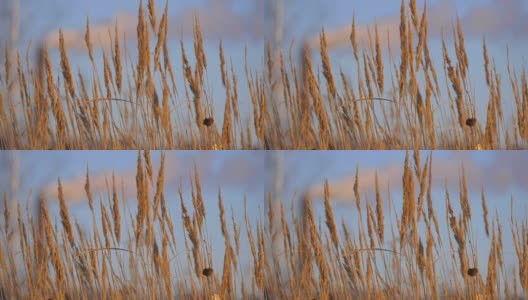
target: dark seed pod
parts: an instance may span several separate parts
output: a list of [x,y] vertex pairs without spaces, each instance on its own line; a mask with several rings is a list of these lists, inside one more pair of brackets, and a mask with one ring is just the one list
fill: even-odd
[[214,119],[212,118],[205,118],[203,122],[203,125],[208,126],[208,127],[212,125],[214,123]]
[[466,121],[466,125],[470,127],[473,127],[476,123],[476,118],[468,118]]
[[211,268],[204,268],[202,272],[203,275],[207,277],[211,276],[213,273],[213,269]]
[[476,268],[469,268],[467,272],[468,275],[474,277],[472,276],[476,276],[478,273],[478,269]]

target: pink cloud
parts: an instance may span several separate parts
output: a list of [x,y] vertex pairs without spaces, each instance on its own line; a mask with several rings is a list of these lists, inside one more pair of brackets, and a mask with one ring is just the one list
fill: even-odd
[[[124,188],[126,197],[135,197],[137,192],[136,187],[136,168],[119,172],[115,172],[108,170],[95,173],[89,172],[90,186],[90,190],[96,200],[101,195],[106,198],[107,193],[111,192],[112,184],[112,175],[114,173],[118,194],[121,198],[121,189]],[[64,197],[69,203],[78,203],[86,200],[85,186],[86,178],[86,170],[81,175],[71,178],[61,179],[62,188]],[[167,152],[166,159],[165,172],[166,176],[165,180],[171,180],[176,174],[171,170],[177,170],[181,164],[177,156]],[[58,200],[58,183],[55,179],[53,182],[43,187],[43,192],[48,200]],[[159,162],[153,160],[153,178],[157,179],[159,168]],[[151,191],[155,186],[155,181],[151,186]]]
[[[252,11],[245,15],[240,15],[233,11],[232,0],[209,0],[207,4],[198,8],[188,8],[175,15],[168,15],[169,27],[168,31],[169,37],[179,39],[193,36],[193,20],[194,16],[198,17],[204,39],[243,40],[249,38],[253,40],[261,39],[264,34],[264,20],[261,12],[265,3],[261,0],[256,0]],[[131,40],[136,38],[137,22],[137,11],[132,13],[126,12],[119,12],[109,21],[91,20],[90,31],[92,43],[97,47],[107,48],[111,45],[113,38],[116,22],[119,30],[119,37]],[[84,38],[85,34],[85,27],[75,29],[63,29],[64,39],[66,47],[73,50],[82,50],[86,49]],[[58,48],[59,42],[59,36],[58,31],[49,33],[43,40],[51,48]],[[158,27],[164,7],[157,7]],[[147,19],[149,14],[144,6]]]
[[[218,168],[214,167],[214,156],[219,154],[209,151],[200,151],[199,155],[191,159],[184,159],[176,152],[167,152],[165,166],[165,187],[175,192],[182,183],[185,187],[189,182],[190,175],[194,179],[194,167],[195,161],[202,187],[215,190],[219,187],[236,187],[249,192],[261,188],[263,184],[260,175],[264,167],[262,161],[255,158],[260,155],[241,155],[222,160],[222,164]],[[86,178],[85,171],[75,177],[62,179],[62,186],[65,199],[71,203],[79,203],[87,200],[84,187]],[[106,199],[112,184],[112,170],[106,170],[98,173],[90,172],[90,189],[95,198],[101,196]],[[123,184],[126,198],[132,199],[136,197],[136,171],[135,167],[125,171],[115,172],[116,186],[118,190],[118,194],[121,198],[121,188]],[[46,185],[43,190],[48,200],[58,200],[57,180],[53,180],[50,184]],[[149,190],[154,191],[159,169],[159,159],[152,160],[154,181]]]
[[[478,163],[473,159],[470,151],[455,151],[449,159],[436,159],[433,152],[432,183],[435,188],[444,188],[446,183],[450,191],[458,191],[459,185],[459,177],[463,162],[469,190],[478,193],[483,187],[486,192],[503,193],[509,198],[509,191],[514,187],[528,192],[528,171],[525,166],[528,165],[528,152],[522,151],[501,151],[495,152],[492,160],[485,163]],[[391,191],[401,191],[403,170],[403,161],[388,164],[378,169],[359,169],[359,191],[362,196],[367,194],[371,200],[375,189],[375,175],[377,170],[380,187],[386,191],[390,181]],[[353,190],[355,174],[351,174],[340,179],[329,182],[331,195],[336,201],[350,201],[355,199]],[[310,195],[315,198],[323,198],[323,184],[318,184],[309,188]],[[414,171],[414,160],[412,164]],[[422,154],[422,159],[426,156]]]
[[[481,39],[484,35],[490,39],[500,39],[506,37],[511,37],[524,39],[528,38],[528,13],[523,7],[521,0],[495,0],[488,4],[474,4],[466,15],[459,15],[466,39],[475,38]],[[427,17],[429,37],[440,37],[444,30],[446,37],[450,37],[451,30],[456,23],[457,13],[454,0],[442,0],[432,5],[428,4]],[[393,45],[399,45],[399,32],[400,18],[399,13],[376,20],[382,46],[387,45],[387,35]],[[351,23],[339,28],[325,30],[328,47],[332,48],[350,46]],[[369,46],[369,29],[372,38],[374,38],[374,23],[368,24],[356,24],[357,41],[360,46]],[[319,33],[306,39],[306,44],[312,48],[319,48]],[[423,10],[423,5],[418,8],[420,17]]]

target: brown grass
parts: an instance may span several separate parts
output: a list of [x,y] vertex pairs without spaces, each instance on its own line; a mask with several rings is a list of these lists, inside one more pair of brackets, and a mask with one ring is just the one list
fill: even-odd
[[[335,228],[336,219],[331,202],[332,192],[325,181],[323,203],[317,207],[309,195],[301,197],[302,207],[299,213],[293,210],[291,218],[295,224],[297,219],[302,219],[302,229],[291,229],[281,213],[283,227],[281,235],[283,242],[279,250],[283,253],[271,274],[280,274],[273,279],[282,284],[273,288],[269,295],[274,299],[493,299],[523,299],[527,297],[526,280],[527,269],[526,216],[516,220],[512,201],[511,220],[499,219],[498,211],[493,220],[488,238],[475,239],[470,202],[467,195],[466,174],[462,171],[460,175],[460,196],[456,204],[460,212],[455,211],[451,191],[445,189],[446,223],[449,235],[442,237],[438,230],[437,211],[442,204],[442,199],[430,199],[422,205],[413,205],[421,202],[420,197],[431,197],[431,156],[427,157],[422,167],[419,159],[414,173],[411,169],[408,154],[403,164],[405,172],[402,179],[403,203],[401,210],[395,209],[392,197],[382,200],[380,184],[376,184],[376,203],[388,202],[389,211],[378,204],[375,210],[369,200],[360,200],[362,209],[353,216],[348,211],[340,212],[342,231]],[[502,226],[504,222],[510,224],[514,244],[505,243],[502,239]],[[483,191],[484,223],[488,224],[487,203]],[[487,265],[478,265],[477,256],[488,257]],[[504,265],[505,255],[513,265]],[[421,182],[419,187],[412,186],[415,179]],[[383,237],[383,229],[391,233],[389,237]],[[501,249],[515,249],[515,252],[505,252]],[[413,190],[420,190],[420,195],[413,194]],[[527,207],[516,207],[521,210]]]
[[[361,298],[384,299],[525,299],[528,295],[528,237],[526,216],[515,212],[526,208],[511,205],[511,219],[500,219],[498,211],[488,216],[486,194],[482,192],[483,216],[487,237],[476,239],[473,227],[475,220],[467,192],[467,176],[462,169],[457,200],[453,201],[453,191],[446,189],[439,199],[431,194],[432,160],[430,155],[422,162],[415,153],[414,171],[409,153],[403,163],[404,173],[401,183],[403,198],[401,210],[395,207],[390,190],[386,198],[381,194],[382,185],[376,184],[376,199],[371,202],[357,194],[357,218],[351,219],[349,212],[341,211],[336,216],[330,186],[325,181],[323,203],[319,205],[308,193],[303,196],[301,214],[292,206],[291,214],[286,214],[282,200],[267,214],[259,213],[257,219],[250,219],[246,206],[244,220],[236,220],[232,209],[230,225],[222,193],[218,190],[219,223],[214,225],[206,211],[198,172],[191,177],[191,199],[184,198],[183,187],[179,188],[181,215],[175,216],[168,213],[164,190],[164,159],[163,154],[157,180],[149,169],[150,153],[138,153],[136,188],[138,192],[138,214],[134,216],[127,210],[125,201],[117,195],[114,178],[108,189],[108,199],[100,201],[101,214],[97,213],[89,201],[93,230],[87,233],[71,215],[58,180],[59,220],[54,219],[43,192],[37,197],[39,210],[36,216],[18,206],[14,210],[7,204],[11,199],[4,195],[4,229],[0,233],[0,295],[4,299],[49,298],[57,299],[76,298],[81,299],[104,298],[133,299],[152,298],[175,299],[210,299],[216,295],[222,299],[352,299]],[[222,249],[212,249],[206,225],[221,228],[224,242]],[[443,236],[439,230],[439,207],[446,207],[445,224],[448,234]],[[176,244],[175,226],[182,226],[184,244]],[[503,240],[503,227],[506,223],[512,235],[511,243]],[[89,176],[87,172],[86,189],[87,198],[91,199]],[[240,253],[241,246],[248,248],[249,260]],[[147,182],[151,180],[157,191],[149,191]],[[476,257],[487,257],[487,264],[480,264]],[[14,235],[19,237],[17,245],[9,242]],[[246,239],[241,239],[241,226],[245,227]],[[223,262],[221,268],[214,268],[215,262]],[[268,205],[277,200],[267,196]],[[5,221],[10,218],[18,221],[11,224]],[[96,218],[101,218],[102,227],[97,225]],[[513,265],[505,263],[505,256]]]
[[[240,262],[240,224],[235,221],[232,210],[232,226],[227,217],[222,197],[222,191],[218,190],[218,203],[220,210],[220,225],[225,242],[225,249],[211,249],[205,222],[207,218],[201,192],[200,177],[197,171],[192,178],[192,213],[185,204],[190,200],[183,197],[183,187],[179,188],[182,212],[179,218],[169,215],[164,193],[164,153],[161,160],[158,176],[154,178],[151,169],[150,152],[138,153],[136,184],[138,201],[137,215],[133,216],[128,209],[119,204],[125,200],[119,197],[116,188],[116,178],[112,175],[112,185],[108,186],[108,199],[100,201],[100,214],[94,210],[90,188],[90,177],[87,170],[85,189],[92,218],[92,233],[80,227],[77,219],[73,219],[62,191],[62,182],[58,180],[58,198],[60,206],[60,224],[56,224],[48,207],[49,201],[42,192],[38,198],[38,224],[33,223],[34,216],[27,210],[23,216],[19,202],[17,212],[6,205],[10,200],[5,194],[2,226],[6,225],[0,236],[0,299],[49,299],[92,299],[96,298],[141,299],[147,298],[170,299],[211,299],[215,296],[225,299],[240,295],[246,298],[256,298],[261,292],[257,286],[263,286],[263,278],[247,274],[246,262]],[[246,229],[249,235],[258,235],[258,256],[262,256],[265,248],[264,233],[259,226],[255,232],[252,221]],[[183,223],[185,245],[177,245],[173,221],[179,219]],[[9,226],[7,221],[13,214],[18,215],[18,224]],[[9,242],[14,234],[20,237],[20,248]],[[213,262],[218,259],[223,259],[223,269],[214,269]],[[152,181],[157,191],[149,191],[149,186]],[[101,218],[101,226],[97,225],[96,218]],[[129,216],[128,220],[120,220],[124,215]],[[225,253],[222,258],[215,253]],[[195,271],[189,274],[186,269]],[[187,244],[190,240],[192,249]]]
[[[458,21],[452,34],[453,46],[447,43],[448,37],[442,36],[442,57],[431,57],[427,32],[427,10],[418,13],[415,1],[401,4],[399,58],[394,58],[391,49],[381,49],[385,36],[375,26],[372,44],[364,49],[359,47],[356,35],[356,24],[353,20],[350,38],[351,48],[357,67],[357,81],[353,85],[341,69],[338,76],[331,63],[324,30],[320,37],[321,79],[311,49],[301,46],[302,63],[298,65],[293,53],[274,53],[267,41],[264,56],[266,62],[261,70],[249,69],[246,54],[244,83],[240,85],[231,58],[227,58],[221,42],[219,48],[221,81],[225,91],[225,104],[220,122],[213,119],[214,111],[205,74],[215,72],[207,62],[199,20],[195,19],[193,53],[196,63],[191,65],[188,53],[180,40],[181,70],[174,70],[169,54],[178,52],[168,47],[167,6],[159,19],[152,1],[148,1],[147,12],[139,5],[137,34],[138,46],[137,65],[122,57],[128,52],[119,37],[119,27],[114,28],[112,49],[103,49],[102,57],[97,57],[90,36],[90,25],[87,19],[85,41],[92,67],[92,75],[83,70],[74,75],[60,31],[60,72],[52,65],[46,45],[39,45],[36,65],[24,67],[17,52],[18,62],[9,61],[9,50],[6,46],[5,75],[0,82],[0,146],[5,149],[418,149],[520,149],[528,142],[528,82],[524,65],[519,71],[511,68],[508,56],[508,79],[504,81],[488,53],[486,39],[482,41],[486,82],[474,84],[488,87],[489,95],[485,116],[476,116],[476,100],[470,91],[475,89],[468,71],[468,62],[462,25]],[[177,90],[174,73],[182,71],[185,90]],[[514,107],[513,118],[505,118],[503,112],[504,105]],[[248,116],[240,116],[240,105],[250,105]],[[99,74],[95,63],[102,58],[104,74]],[[249,99],[239,99],[240,88],[248,91]],[[506,87],[513,96],[512,102],[502,96]],[[389,99],[384,98],[390,87],[393,91]],[[95,79],[91,87],[85,78]],[[444,70],[435,70],[439,62]],[[390,52],[385,60],[383,54],[386,50]],[[444,75],[445,88],[439,78]],[[175,105],[178,101],[186,105]]]

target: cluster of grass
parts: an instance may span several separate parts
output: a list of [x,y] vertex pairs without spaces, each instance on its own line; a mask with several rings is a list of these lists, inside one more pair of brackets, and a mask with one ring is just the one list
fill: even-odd
[[[453,32],[455,57],[450,57],[450,45],[442,38],[442,57],[432,57],[429,49],[427,11],[418,12],[414,0],[401,4],[399,57],[395,58],[390,48],[382,49],[381,44],[384,34],[375,29],[369,47],[361,50],[357,43],[355,21],[351,29],[350,42],[357,69],[357,78],[353,85],[341,69],[337,78],[330,64],[324,31],[320,37],[322,74],[317,73],[310,49],[301,50],[302,64],[290,53],[275,53],[268,43],[263,43],[263,63],[261,71],[249,69],[247,62],[243,81],[250,99],[239,99],[239,80],[234,68],[227,63],[221,42],[219,48],[221,81],[225,90],[225,105],[221,122],[213,119],[213,104],[208,100],[207,85],[204,75],[209,71],[198,19],[194,25],[194,67],[190,62],[182,41],[180,50],[185,91],[178,91],[170,56],[167,44],[167,6],[159,20],[153,1],[149,0],[146,10],[140,3],[137,28],[138,54],[136,63],[122,59],[127,49],[121,43],[116,25],[111,48],[103,51],[103,75],[98,72],[87,21],[85,40],[92,67],[93,83],[88,84],[87,75],[80,70],[76,75],[72,70],[61,32],[60,39],[60,76],[56,76],[47,48],[43,44],[38,50],[38,61],[33,68],[28,60],[25,67],[20,52],[14,55],[5,49],[5,76],[0,81],[0,144],[2,148],[17,149],[290,149],[510,149],[522,147],[528,140],[528,83],[525,68],[519,73],[508,65],[508,85],[514,101],[503,99],[503,81],[483,39],[484,71],[489,97],[485,116],[477,117],[463,33],[460,22]],[[240,116],[239,101],[252,105],[248,116]],[[393,91],[389,99],[377,107],[390,82]],[[503,114],[503,105],[513,105],[514,112],[511,118]],[[446,87],[440,82],[442,74],[447,81]],[[441,59],[442,71],[434,69]],[[384,61],[382,52],[389,52],[388,58]],[[20,92],[14,93],[16,83]],[[183,101],[187,105],[174,105]]]
[[[91,213],[93,232],[85,232],[77,220],[72,219],[58,180],[58,198],[60,210],[60,225],[52,221],[47,199],[41,194],[39,198],[39,211],[35,217],[18,205],[16,211],[10,210],[4,194],[4,229],[0,234],[0,299],[40,298],[67,299],[117,298],[122,299],[337,299],[388,299],[401,298],[448,299],[520,299],[528,294],[528,219],[517,220],[512,209],[510,221],[502,219],[497,215],[489,215],[485,191],[481,200],[486,238],[476,240],[471,225],[475,221],[464,172],[460,177],[459,204],[451,200],[452,192],[445,190],[446,225],[448,236],[441,234],[442,216],[437,215],[439,201],[431,193],[432,157],[428,157],[422,165],[418,152],[405,158],[402,184],[403,206],[401,210],[395,208],[389,192],[389,212],[377,183],[374,201],[366,200],[359,195],[359,171],[354,186],[358,219],[337,224],[333,212],[329,187],[325,184],[324,207],[324,224],[317,224],[317,210],[307,195],[302,199],[301,211],[292,206],[291,215],[286,215],[282,200],[277,202],[268,194],[265,202],[269,209],[251,220],[245,211],[245,220],[227,220],[221,192],[218,197],[219,223],[224,239],[224,249],[211,249],[203,224],[211,226],[210,215],[206,214],[199,174],[195,173],[192,179],[192,212],[187,208],[182,189],[178,190],[181,209],[181,216],[169,216],[164,193],[164,157],[157,177],[152,171],[149,152],[138,153],[136,185],[138,202],[137,214],[128,213],[130,219],[124,223],[120,220],[126,215],[114,181],[109,188],[107,201],[100,201],[100,215],[94,212],[94,202],[90,187],[90,176],[86,176],[85,190]],[[511,224],[512,245],[503,238],[503,225],[505,221]],[[175,226],[181,226],[185,243],[176,245]],[[250,250],[249,261],[243,262],[239,250],[244,247]],[[504,257],[507,253],[515,257],[515,266],[508,266]],[[14,234],[19,236],[18,250],[8,241]],[[477,257],[488,254],[487,265],[480,265]],[[222,268],[214,269],[215,261],[224,263]],[[186,263],[176,259],[179,255],[186,256]],[[7,222],[10,218],[19,222],[13,225]],[[149,183],[153,183],[155,190],[149,191]],[[241,267],[247,262],[249,269]],[[102,222],[98,227],[96,218]]]
[[[123,196],[119,196],[119,184],[114,177],[109,185],[108,198],[97,204],[91,191],[88,168],[85,181],[85,191],[91,214],[91,231],[86,231],[77,218],[73,219],[67,206],[68,200],[64,197],[60,177],[57,186],[60,215],[60,224],[54,223],[50,208],[55,199],[46,199],[45,193],[41,192],[38,197],[37,213],[31,213],[29,206],[25,210],[18,202],[14,211],[6,194],[4,192],[2,223],[4,227],[0,235],[0,299],[181,299],[227,299],[235,297],[235,292],[247,298],[255,298],[262,285],[262,272],[251,276],[243,275],[245,263],[241,256],[241,227],[245,226],[250,247],[256,264],[266,252],[263,227],[250,223],[246,210],[245,224],[236,223],[233,210],[230,218],[225,210],[221,190],[218,194],[219,226],[225,240],[225,248],[214,249],[208,237],[205,205],[198,171],[191,176],[192,206],[188,208],[182,187],[175,191],[180,200],[181,216],[170,215],[164,192],[165,186],[165,157],[163,153],[158,174],[154,174],[149,151],[138,152],[136,180],[137,198],[137,214],[125,209]],[[184,244],[177,244],[176,227],[181,227],[184,234]],[[220,271],[214,268],[214,259],[222,259],[223,252],[223,267]],[[15,236],[19,236],[17,245],[12,244]],[[209,221],[208,226],[214,225]]]
[[[270,234],[273,249],[270,263],[264,263],[270,289],[271,299],[525,299],[528,295],[528,220],[523,213],[520,220],[515,212],[526,208],[514,207],[512,197],[510,218],[489,211],[484,189],[479,200],[482,210],[482,237],[476,238],[475,231],[474,200],[469,200],[466,174],[462,171],[459,178],[460,186],[458,201],[452,201],[453,193],[445,186],[445,199],[438,199],[432,192],[432,156],[428,156],[422,165],[420,154],[417,150],[414,154],[406,154],[401,188],[403,196],[402,207],[396,209],[392,189],[384,199],[376,176],[375,199],[369,199],[359,193],[361,172],[357,172],[353,189],[355,196],[350,202],[357,213],[340,211],[341,220],[336,220],[331,201],[332,194],[327,181],[324,187],[324,205],[315,204],[308,192],[303,195],[300,210],[293,209],[291,218],[285,216],[283,203],[275,204],[280,215],[269,214]],[[511,240],[503,234],[503,225],[506,221],[510,226]],[[441,215],[439,206],[445,206],[446,216]]]

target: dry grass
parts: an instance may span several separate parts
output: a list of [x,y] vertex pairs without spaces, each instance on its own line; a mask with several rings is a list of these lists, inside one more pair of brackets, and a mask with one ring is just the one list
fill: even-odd
[[[231,221],[227,217],[221,191],[218,191],[218,204],[220,211],[220,225],[225,242],[225,249],[214,249],[207,233],[205,205],[201,190],[200,177],[197,171],[191,179],[192,199],[186,199],[181,186],[175,195],[180,197],[181,217],[170,215],[164,192],[164,153],[162,157],[158,174],[153,174],[149,150],[143,153],[138,152],[136,183],[138,205],[135,217],[127,207],[122,193],[119,197],[114,176],[107,192],[108,198],[100,201],[100,214],[94,207],[88,172],[86,176],[85,189],[91,214],[90,230],[82,229],[77,219],[71,216],[63,193],[60,178],[57,185],[60,215],[60,222],[55,222],[51,215],[49,204],[53,199],[47,199],[42,192],[38,197],[38,214],[31,214],[29,208],[23,213],[19,202],[17,212],[8,205],[10,199],[4,194],[4,212],[1,224],[5,226],[0,234],[0,299],[153,299],[213,299],[217,297],[228,299],[238,295],[251,299],[261,294],[262,278],[256,275],[261,270],[256,267],[253,277],[252,266],[247,270],[247,264],[241,259],[240,244],[241,224],[236,223],[233,210]],[[248,223],[246,229],[250,237],[257,235],[258,256],[264,251],[264,233],[258,221]],[[175,235],[175,226],[183,228],[185,243],[176,245],[176,241],[181,239]],[[214,270],[215,260],[224,259],[223,268]],[[20,245],[13,245],[13,236],[18,236]],[[18,224],[7,222],[14,217],[18,220]],[[186,205],[192,200],[192,212]],[[152,184],[156,190],[148,190]],[[208,226],[215,226],[210,220]],[[178,219],[181,223],[172,223]]]
[[[301,197],[302,202],[301,211],[293,209],[291,219],[283,215],[283,201],[280,202],[281,214],[282,229],[277,246],[282,255],[273,258],[275,268],[270,275],[272,279],[270,299],[526,299],[528,292],[526,277],[528,269],[527,217],[520,212],[527,207],[511,206],[511,219],[502,219],[497,211],[489,224],[486,197],[482,191],[483,216],[487,237],[476,237],[476,216],[472,214],[471,202],[468,197],[467,176],[462,170],[460,177],[459,199],[454,203],[450,198],[458,193],[445,187],[445,199],[431,194],[432,159],[429,155],[422,164],[419,156],[414,166],[407,152],[402,180],[403,206],[396,209],[391,190],[384,200],[381,194],[381,186],[376,183],[376,201],[356,195],[356,201],[360,203],[356,212],[342,210],[335,216],[331,202],[332,192],[326,182],[324,188],[324,204],[315,203],[308,193]],[[508,223],[512,238],[508,243],[503,238],[503,223]],[[446,216],[439,215],[443,204],[446,209]],[[445,217],[445,225],[438,221]],[[361,176],[360,172],[356,175],[358,181]],[[387,203],[384,209],[380,202]],[[340,229],[336,223],[341,223]]]
[[[460,173],[460,191],[445,190],[445,196],[432,194],[432,156],[427,157],[423,163],[416,154],[411,158],[407,153],[402,181],[403,203],[401,210],[395,207],[390,190],[386,200],[381,194],[381,184],[376,184],[376,200],[371,202],[358,193],[356,197],[357,218],[351,219],[352,213],[341,211],[336,216],[332,202],[332,193],[327,182],[324,189],[324,205],[317,205],[306,193],[302,198],[300,214],[292,205],[291,215],[286,214],[282,200],[272,206],[273,200],[270,193],[266,204],[275,208],[250,219],[246,206],[244,220],[236,220],[231,209],[231,222],[224,204],[222,192],[218,192],[219,224],[213,224],[205,209],[199,174],[191,176],[192,198],[187,200],[180,186],[176,196],[180,198],[181,216],[170,215],[164,192],[164,158],[156,175],[149,166],[150,156],[149,151],[138,154],[136,183],[138,201],[137,214],[133,215],[117,192],[115,181],[108,185],[108,199],[100,201],[100,214],[94,210],[89,174],[86,178],[85,190],[89,203],[93,229],[87,233],[70,214],[58,180],[59,220],[53,220],[47,200],[42,193],[38,198],[39,209],[36,215],[18,205],[14,211],[4,193],[3,229],[0,234],[0,299],[90,299],[97,298],[140,299],[148,298],[165,299],[234,299],[406,299],[525,299],[528,295],[528,221],[525,215],[517,213],[524,207],[511,207],[511,219],[501,219],[498,212],[488,215],[486,195],[482,192],[483,216],[487,237],[476,238],[474,230],[477,216],[473,214],[464,172]],[[221,229],[224,245],[221,249],[212,249],[205,223]],[[14,235],[19,236],[17,246],[9,242]],[[503,225],[512,236],[503,238]],[[249,257],[243,260],[242,247],[247,249]],[[175,226],[182,228],[182,237],[175,233]],[[438,215],[441,206],[445,207],[446,216]],[[450,200],[458,193],[458,201]],[[18,222],[4,222],[10,218]],[[185,243],[175,244],[181,238]]]
[[[265,63],[260,70],[250,69],[245,58],[245,74],[241,85],[231,60],[225,57],[223,46],[219,43],[220,73],[226,101],[223,113],[214,113],[206,73],[217,72],[207,62],[199,20],[194,22],[194,66],[189,62],[190,56],[180,40],[181,70],[174,70],[170,54],[178,52],[168,47],[167,6],[159,19],[150,0],[146,11],[142,4],[138,9],[137,46],[137,62],[122,59],[129,53],[120,38],[117,25],[113,33],[113,46],[102,53],[103,75],[95,67],[99,61],[90,37],[90,26],[87,20],[85,41],[92,67],[92,75],[80,70],[76,75],[72,69],[61,33],[60,38],[60,76],[52,64],[45,44],[39,47],[37,63],[33,66],[28,62],[24,67],[20,53],[10,54],[6,47],[5,76],[0,81],[0,147],[6,149],[474,149],[519,149],[528,142],[528,84],[525,67],[518,70],[512,69],[508,58],[507,79],[502,78],[488,53],[486,39],[482,41],[484,64],[482,68],[487,82],[471,84],[463,31],[459,22],[452,33],[453,45],[447,44],[448,37],[442,37],[442,57],[432,57],[429,46],[426,11],[417,12],[415,0],[401,4],[399,57],[395,58],[391,49],[382,49],[384,34],[375,28],[369,47],[362,49],[358,46],[355,21],[351,30],[350,41],[357,68],[353,85],[342,69],[338,74],[332,68],[324,31],[320,35],[321,79],[311,49],[305,47],[300,50],[301,64],[293,53],[274,53],[268,42],[263,49]],[[476,101],[472,93],[476,86],[485,86],[490,93],[485,116],[476,116]],[[182,72],[185,90],[177,90],[175,72]],[[514,107],[513,117],[503,116],[503,106]],[[241,88],[248,91],[249,99],[238,99]],[[250,106],[248,116],[241,115],[241,104]],[[223,120],[214,120],[212,115],[223,115]],[[504,98],[506,88],[514,97]],[[382,98],[391,89],[390,99]],[[443,65],[442,70],[436,70],[434,66]],[[17,57],[17,62],[8,58]]]

